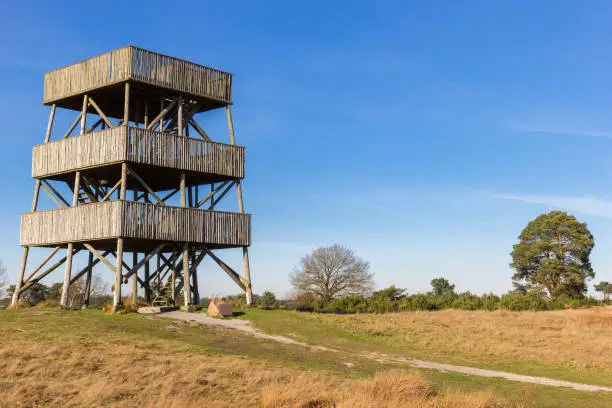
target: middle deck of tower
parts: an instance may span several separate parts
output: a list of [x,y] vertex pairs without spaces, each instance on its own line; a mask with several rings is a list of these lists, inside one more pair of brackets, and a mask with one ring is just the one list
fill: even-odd
[[[195,112],[231,105],[231,74],[133,47],[126,47],[45,74],[45,103],[80,112],[84,95],[90,95],[109,118],[120,119],[123,115],[123,89],[127,81],[134,91],[130,96],[129,123],[33,146],[32,177],[39,179],[73,183],[77,170],[85,178],[106,189],[115,185],[121,178],[122,163],[126,163],[155,194],[177,189],[181,174],[185,174],[185,187],[239,180],[244,177],[245,148],[177,134],[171,131],[157,131],[141,127],[145,113],[151,121],[164,109],[164,101],[180,95],[191,103]],[[69,243],[87,242],[99,249],[112,249],[117,237],[126,238],[126,249],[144,250],[162,243],[187,242],[212,248],[226,248],[250,245],[250,215],[246,214],[164,205],[153,202],[132,201],[129,195],[125,200],[94,202],[71,207],[22,214],[21,245],[36,246],[65,246]],[[137,195],[149,193],[138,180],[128,177],[126,188]],[[86,112],[97,113],[90,105]],[[147,112],[142,109],[146,102]]]

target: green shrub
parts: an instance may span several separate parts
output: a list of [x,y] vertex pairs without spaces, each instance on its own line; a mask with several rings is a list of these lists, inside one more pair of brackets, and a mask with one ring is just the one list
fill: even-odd
[[429,294],[430,299],[434,304],[437,309],[443,309],[452,307],[453,303],[454,303],[458,296],[454,291],[450,290],[445,290],[440,295],[436,295],[432,293]]
[[547,310],[547,303],[541,294],[534,292],[521,293],[517,292],[511,292],[502,296],[500,302],[500,306],[511,311],[529,311]]
[[459,294],[452,304],[452,308],[464,310],[477,310],[483,308],[483,304],[481,298],[478,296],[473,294],[468,291],[463,293]]
[[593,297],[588,296],[581,299],[574,299],[569,302],[569,306],[573,309],[583,308],[596,306],[599,305],[599,301]]
[[321,308],[322,311],[330,313],[341,313],[339,314],[350,313],[363,312],[368,311],[368,306],[364,297],[360,295],[347,295],[334,299],[326,304]]
[[416,294],[411,296],[411,302],[412,310],[437,310],[437,307],[434,301],[432,296],[424,294]]
[[482,304],[482,308],[491,311],[496,310],[499,306],[500,301],[500,297],[492,293],[487,293],[489,294],[483,294],[481,297]]

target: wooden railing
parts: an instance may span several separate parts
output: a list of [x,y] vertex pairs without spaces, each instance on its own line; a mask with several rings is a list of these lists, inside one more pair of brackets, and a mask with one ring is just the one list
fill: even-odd
[[245,147],[207,141],[134,127],[123,126],[33,146],[32,177],[47,177],[63,173],[125,161],[171,168],[188,171],[215,174],[235,178],[244,178]]
[[202,210],[200,209],[153,205],[153,204],[125,201],[124,206],[124,212],[122,220],[122,236],[128,238],[151,239],[164,241],[200,243],[233,246],[242,246],[250,244],[250,215],[237,213]]
[[21,228],[20,245],[45,245],[94,240],[120,236],[121,218],[123,207],[122,201],[110,201],[102,203],[92,204],[60,209],[25,213],[21,217]]
[[250,214],[245,214],[166,206],[160,206],[147,203],[126,201],[106,201],[108,202],[88,204],[53,210],[24,213],[21,218],[20,245],[40,246],[59,245],[70,242],[83,242],[121,237],[125,238],[160,241],[183,242],[231,247],[250,245]]
[[203,140],[149,130],[143,128],[129,127],[126,144],[126,160],[139,163],[179,169],[188,171],[217,174],[237,178],[244,178],[245,151],[244,147],[214,142],[207,142]]
[[201,65],[180,59],[163,55],[132,46],[128,46],[46,73],[44,83],[44,103],[48,104],[61,99],[86,92],[93,89],[128,80],[135,80],[224,102],[231,103],[231,74]]

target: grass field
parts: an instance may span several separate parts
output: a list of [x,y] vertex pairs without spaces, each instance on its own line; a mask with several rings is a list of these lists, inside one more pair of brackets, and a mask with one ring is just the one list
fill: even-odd
[[[458,328],[439,329],[454,319],[469,321],[487,319],[474,312],[455,312],[466,317],[429,313],[347,316],[313,315],[293,312],[249,310],[242,316],[264,330],[346,350],[340,353],[266,341],[233,331],[209,328],[184,322],[134,314],[109,316],[97,311],[64,311],[37,309],[0,311],[0,331],[3,337],[0,352],[0,406],[191,406],[206,404],[213,407],[237,406],[272,407],[360,406],[471,407],[608,407],[612,399],[609,393],[593,393],[427,370],[417,370],[394,364],[382,364],[359,355],[371,352],[400,353],[404,356],[484,366],[509,364],[512,359],[528,362],[517,367],[546,375],[564,367],[556,358],[541,354],[513,354],[514,346],[507,349],[470,346],[468,329],[461,334]],[[589,363],[566,367],[568,377],[581,382],[607,384],[611,370],[605,356],[595,358],[583,343],[565,355],[578,359],[590,355]],[[609,311],[592,311],[603,315],[603,335],[611,330]],[[560,348],[571,348],[571,339],[556,343]],[[576,317],[596,327],[598,319]],[[492,314],[502,326],[509,318]],[[606,341],[600,344],[603,353],[610,346]],[[441,339],[430,340],[444,335],[454,346]],[[598,374],[604,374],[603,380],[594,381]],[[432,319],[440,322],[440,328],[432,324]],[[584,378],[572,378],[581,372]],[[544,314],[537,319],[549,319]],[[575,342],[586,336],[584,332]]]
[[380,315],[372,314],[348,315],[315,314],[279,311],[273,313],[251,309],[244,317],[252,321],[256,327],[268,332],[285,335],[303,341],[344,349],[361,349],[365,351],[393,353],[412,358],[443,362],[578,382],[612,386],[612,306],[578,310],[568,310],[544,312],[472,311],[445,310],[433,312],[409,312]]

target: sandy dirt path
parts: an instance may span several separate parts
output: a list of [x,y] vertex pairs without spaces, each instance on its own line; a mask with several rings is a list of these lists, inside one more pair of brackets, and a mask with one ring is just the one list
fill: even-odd
[[[419,368],[458,373],[477,376],[502,378],[507,380],[551,386],[572,388],[576,390],[593,392],[600,391],[612,392],[612,387],[584,384],[542,377],[528,376],[498,371],[419,360],[408,359],[381,354],[358,354],[359,357],[372,359],[381,363],[389,362],[402,363]],[[157,316],[202,324],[209,326],[237,330],[251,335],[257,338],[321,350],[336,352],[343,352],[343,351],[297,341],[287,337],[262,333],[253,327],[249,321],[237,319],[228,320],[213,318],[201,313],[191,313],[174,311],[158,314]]]

